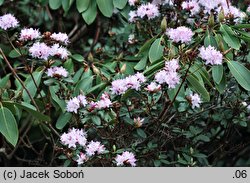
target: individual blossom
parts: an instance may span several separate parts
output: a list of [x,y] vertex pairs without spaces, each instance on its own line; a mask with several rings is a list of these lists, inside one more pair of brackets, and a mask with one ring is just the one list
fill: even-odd
[[35,43],[29,48],[29,52],[33,58],[37,58],[47,60],[50,55],[50,50],[51,52],[49,45],[48,47],[45,43],[41,43],[37,42]]
[[131,22],[131,23],[136,21],[137,13],[136,11],[130,11],[129,14],[129,20],[128,18],[129,22]]
[[141,127],[143,125],[144,119],[143,117],[142,119],[139,117],[135,118],[134,119],[134,123],[137,128]]
[[54,44],[51,48],[50,53],[51,56],[56,56],[61,58],[62,59],[67,59],[69,54],[66,48],[63,47],[58,44]]
[[179,42],[183,43],[187,43],[191,41],[194,34],[191,29],[184,26],[181,26],[175,29],[172,28],[168,29],[166,33],[172,41],[177,43]]
[[104,145],[103,145],[98,141],[94,142],[96,141],[92,141],[87,145],[86,149],[86,153],[88,156],[92,156],[96,153],[99,154],[103,154],[105,152],[105,148]]
[[168,72],[175,72],[180,68],[178,59],[173,59],[169,61],[166,61],[165,64],[165,68],[164,69]]
[[75,97],[71,99],[67,102],[67,104],[66,108],[67,112],[72,112],[77,113],[77,111],[80,107],[80,102],[77,97]]
[[204,7],[205,14],[206,13],[210,13],[210,11],[215,9],[219,7],[223,4],[223,6],[225,2],[226,4],[226,0],[208,0],[210,1],[204,0],[199,0],[199,4]]
[[125,78],[125,82],[127,87],[133,89],[137,90],[138,91],[140,89],[141,83],[135,75],[131,75],[133,76],[129,76]]
[[80,105],[85,106],[88,104],[87,99],[86,101],[86,96],[85,96],[82,94],[81,94],[77,96],[78,102],[79,100]]
[[209,64],[214,65],[220,65],[222,64],[223,54],[222,56],[221,52],[217,51],[216,48],[209,45],[210,46],[206,47],[202,46],[199,50],[200,52],[199,56],[204,60],[205,60],[207,65]]
[[160,84],[164,84],[165,82],[168,86],[168,88],[175,88],[177,84],[178,85],[180,81],[180,77],[177,72],[168,72],[164,70],[163,70],[156,73],[155,78],[155,80]]
[[141,84],[142,83],[146,82],[146,78],[143,73],[141,73],[137,72],[135,75],[135,78],[136,76],[138,80]]
[[199,95],[197,93],[189,95],[191,102],[193,110],[195,107],[199,108],[201,103],[201,99]]
[[198,0],[192,0],[190,1],[185,1],[181,4],[182,8],[183,9],[191,12],[191,15],[195,15],[195,14],[199,13],[200,10],[200,6],[198,2],[196,1]]
[[77,165],[80,165],[87,161],[87,157],[84,153],[80,152],[81,153],[77,155],[78,159],[75,161],[79,164]]
[[6,15],[0,16],[0,28],[4,30],[6,30],[10,28],[15,28],[17,27],[19,23],[17,19],[11,14],[4,14]]
[[95,108],[101,109],[105,108],[109,108],[112,104],[111,100],[110,99],[110,95],[109,97],[108,93],[103,93],[102,96],[101,96],[99,101],[97,102],[96,103],[96,104]]
[[157,92],[161,90],[161,85],[160,85],[155,82],[151,82],[146,88],[146,90],[153,93]]
[[137,2],[138,4],[138,0],[128,0],[129,5],[132,6],[134,6]]
[[21,30],[19,40],[22,41],[28,41],[40,38],[41,34],[40,34],[39,30],[31,28],[25,28]]
[[128,89],[128,88],[124,79],[120,79],[112,81],[111,85],[112,84],[111,90],[113,94],[120,95],[125,93]]
[[158,7],[159,6],[155,6],[157,5],[150,3],[146,3],[148,4],[143,4],[138,7],[137,12],[138,17],[142,18],[147,17],[149,20],[154,18],[160,15],[160,13]]
[[68,44],[69,40],[68,35],[66,33],[62,33],[60,32],[58,33],[53,33],[50,37],[54,40],[62,43],[66,45]]
[[58,77],[56,78],[61,77],[67,77],[68,75],[68,73],[66,69],[61,66],[62,67],[52,67],[48,69],[47,74],[49,77]]
[[87,143],[86,134],[83,130],[84,129],[77,129],[73,128],[69,130],[68,133],[63,133],[60,138],[61,142],[63,145],[67,145],[69,149],[70,148],[72,148],[70,147],[76,148],[76,146],[77,144],[83,146],[83,148],[86,144]]
[[134,34],[130,34],[128,37],[128,43],[130,44],[134,44],[135,42],[135,35]]
[[117,155],[115,159],[117,166],[121,166],[126,165],[136,166],[136,162],[135,164],[136,160],[134,154],[130,152],[126,151],[124,151],[121,155]]

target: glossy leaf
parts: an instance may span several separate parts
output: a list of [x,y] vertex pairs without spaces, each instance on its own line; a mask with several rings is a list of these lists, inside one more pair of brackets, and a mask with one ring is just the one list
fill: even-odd
[[159,38],[155,40],[151,46],[149,52],[149,59],[151,63],[157,61],[155,60],[160,60],[158,59],[162,58],[163,54],[164,46],[163,47],[161,43],[162,39],[163,38]]
[[96,0],[96,2],[100,11],[101,11],[103,15],[107,17],[111,17],[113,13],[114,8],[113,1],[114,0]]
[[59,129],[63,129],[70,120],[72,116],[72,113],[65,112],[67,113],[62,113],[59,117],[56,123],[56,128]]
[[232,74],[240,85],[245,89],[249,91],[250,91],[250,71],[244,66],[240,63],[235,61],[228,61],[227,64]]
[[79,13],[81,13],[86,10],[87,10],[87,9],[89,6],[91,0],[76,0],[76,6]]
[[218,84],[219,84],[223,76],[223,65],[214,65],[212,68],[212,76],[214,81]]
[[52,10],[56,10],[57,9],[61,6],[61,0],[49,0],[49,5]]
[[123,9],[126,5],[128,0],[113,0],[113,3],[115,7],[119,9]]
[[221,32],[224,40],[229,46],[230,47],[235,48],[233,49],[239,50],[240,46],[241,46],[240,43],[239,39],[236,37],[233,31],[229,26],[225,24],[221,24],[220,29]]
[[2,106],[0,108],[0,131],[9,143],[13,145],[14,147],[17,143],[19,134],[16,120],[14,116],[9,109]]
[[97,14],[97,10],[96,1],[92,0],[91,0],[89,6],[87,10],[82,13],[82,16],[85,22],[89,25],[93,23],[96,18]]

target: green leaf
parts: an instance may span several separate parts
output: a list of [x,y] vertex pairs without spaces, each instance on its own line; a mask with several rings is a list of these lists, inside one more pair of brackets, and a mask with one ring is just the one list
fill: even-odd
[[56,10],[57,9],[61,6],[61,0],[49,0],[49,5],[52,10]]
[[0,78],[0,88],[5,88],[9,80],[9,78],[11,74],[8,74],[2,78]]
[[147,53],[145,56],[143,56],[141,60],[135,65],[134,69],[137,70],[142,70],[146,67],[148,58],[148,57]]
[[78,54],[75,54],[71,56],[73,59],[79,62],[80,62],[84,61],[84,57],[82,55]]
[[90,0],[76,0],[76,6],[79,13],[81,13],[86,10],[87,10],[88,6],[89,8]]
[[4,2],[4,0],[0,0],[0,7]]
[[94,77],[92,76],[90,77],[86,77],[79,81],[76,86],[75,89],[75,95],[79,95],[81,90],[84,92],[85,92],[91,89],[92,87]]
[[2,102],[4,106],[10,106],[17,107],[19,109],[24,110],[31,114],[34,117],[39,120],[46,121],[50,121],[50,117],[39,112],[38,112],[34,106],[28,103],[24,102],[19,103],[11,101],[4,101]]
[[210,101],[210,96],[208,92],[204,86],[202,86],[202,85],[193,75],[189,75],[187,78],[188,82],[190,83],[194,90],[196,90],[202,97],[206,102]]
[[97,10],[96,1],[92,0],[90,2],[90,4],[87,10],[82,13],[82,16],[85,22],[89,25],[93,23],[96,18],[97,14]]
[[102,125],[101,124],[101,120],[100,117],[95,115],[96,116],[92,116],[91,118],[92,122],[98,126]]
[[164,46],[161,45],[162,38],[159,38],[155,40],[151,46],[149,52],[149,59],[151,63],[155,62],[155,61],[160,59],[161,57],[162,59],[163,54]]
[[220,30],[222,34],[222,36],[226,43],[231,47],[237,50],[239,50],[239,49],[241,45],[239,40],[235,35],[235,34],[231,28],[228,25],[222,24],[221,23]]
[[57,86],[50,86],[49,88],[51,96],[51,97],[56,104],[53,105],[55,106],[59,106],[63,112],[67,109],[64,108],[66,108],[66,104],[65,101],[60,99],[56,94],[59,89],[59,87]]
[[136,55],[136,56],[139,55],[144,52],[148,52],[149,49],[152,43],[155,41],[156,37],[154,37],[150,39],[145,42],[143,46],[139,49],[139,51]]
[[113,3],[115,7],[119,9],[123,9],[126,5],[128,0],[113,0]]
[[147,138],[147,134],[143,131],[145,130],[143,130],[140,128],[139,127],[136,131],[139,136],[143,138]]
[[1,105],[0,112],[0,131],[10,144],[11,143],[14,147],[17,144],[19,133],[15,117],[13,115],[9,109],[2,106]]
[[214,81],[218,84],[219,84],[222,79],[223,75],[223,65],[215,65],[213,66],[212,67],[212,76]]
[[227,64],[232,74],[235,78],[238,83],[245,89],[249,91],[250,91],[250,71],[244,66],[238,62],[234,61],[227,61]]
[[[27,79],[24,81],[26,82],[24,82],[27,89],[32,97],[36,97],[35,96],[37,92],[37,87],[39,87],[43,73],[43,71],[36,71],[32,73],[34,80],[33,82],[32,76],[31,78],[30,74]],[[30,102],[31,100],[27,92],[26,91],[25,89],[23,92],[23,100],[26,102]],[[34,81],[36,81],[35,82],[34,84]]]
[[99,10],[101,11],[103,15],[107,17],[111,17],[113,13],[114,6],[113,5],[113,0],[96,0]]
[[208,30],[207,33],[207,35],[204,40],[204,46],[207,47],[210,45],[216,48],[217,48],[217,44],[216,40],[213,35],[210,34]]
[[71,113],[65,112],[67,113],[62,113],[59,117],[56,123],[56,128],[61,130],[62,129],[63,129],[70,120],[72,116],[72,113]]
[[222,94],[223,94],[226,87],[226,77],[224,73],[222,77],[222,78],[219,84],[215,83],[216,89]]

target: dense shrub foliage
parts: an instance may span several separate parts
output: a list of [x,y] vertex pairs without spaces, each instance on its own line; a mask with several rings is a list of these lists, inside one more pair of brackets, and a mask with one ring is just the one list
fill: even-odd
[[250,7],[248,1],[210,0],[211,1],[193,0],[41,0],[36,1],[22,0],[15,2],[7,0],[0,0],[0,64],[0,165],[6,166],[155,166],[250,166],[250,96],[250,59],[249,48],[250,40],[249,25]]

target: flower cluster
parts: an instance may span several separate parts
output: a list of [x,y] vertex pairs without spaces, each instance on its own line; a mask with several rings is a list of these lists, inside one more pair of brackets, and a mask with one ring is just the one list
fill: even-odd
[[223,9],[225,15],[229,15],[229,14],[234,16],[234,18],[242,18],[246,15],[237,8],[233,6],[232,5],[229,1],[228,3],[227,0],[212,0],[208,1],[200,0],[187,0],[182,3],[182,9],[189,11],[190,11],[191,15],[194,15],[200,12],[201,9],[203,9],[205,13],[210,13],[211,11],[212,10],[218,13]]
[[144,18],[145,17],[150,20],[151,19],[152,19],[160,15],[160,13],[157,5],[150,3],[146,3],[148,4],[144,4],[140,5],[136,11],[130,11],[129,16],[129,20],[130,22],[134,22],[136,19],[136,17]]
[[49,37],[56,41],[62,43],[66,45],[69,43],[69,39],[67,34],[66,33],[62,33],[61,32],[57,33],[54,33]]
[[202,46],[199,50],[200,52],[199,56],[204,60],[206,61],[206,64],[217,65],[221,65],[222,63],[223,55],[213,47],[209,45],[210,46],[206,47]]
[[93,141],[87,142],[87,136],[86,131],[85,133],[83,129],[80,129],[82,130],[73,128],[69,130],[68,133],[63,133],[60,138],[62,144],[68,146],[68,148],[76,148],[78,145],[84,148],[85,149],[85,153],[81,152],[77,155],[78,159],[76,161],[78,164],[79,165],[83,164],[85,162],[92,156],[96,154],[103,154],[105,151],[106,150],[104,146],[98,141]]
[[198,2],[196,1],[198,0],[192,0],[190,1],[184,1],[181,6],[182,6],[182,8],[186,10],[191,12],[191,16],[192,15],[196,14],[200,12],[200,6]]
[[81,130],[73,128],[71,129],[70,129],[68,133],[63,133],[60,138],[62,144],[68,146],[68,148],[72,148],[70,147],[76,148],[77,145],[85,146],[87,142],[86,136],[88,135],[81,129]]
[[134,154],[130,152],[126,151],[124,152],[120,155],[117,155],[117,157],[115,159],[117,166],[121,166],[126,165],[136,166],[136,162],[135,164],[136,160]]
[[192,37],[194,34],[191,29],[184,26],[181,26],[175,29],[171,28],[166,31],[166,33],[172,41],[177,43],[179,42],[183,43],[187,43],[191,41]]
[[125,93],[128,89],[134,89],[138,91],[140,89],[142,82],[143,84],[146,80],[145,76],[141,73],[137,73],[137,74],[129,76],[123,79],[114,80],[112,83],[112,85],[111,90],[113,94],[121,95]]
[[9,28],[14,28],[18,27],[19,23],[19,21],[11,14],[6,14],[2,16],[0,16],[0,28],[4,30],[11,29]]
[[194,94],[189,95],[192,106],[193,110],[195,107],[199,108],[200,106],[201,100],[200,96],[196,93]]
[[68,75],[68,71],[67,73],[66,69],[61,66],[62,67],[52,67],[48,69],[47,74],[49,77],[58,77],[56,78],[61,77],[67,77]]
[[35,58],[47,60],[49,56],[53,56],[60,57],[62,59],[66,59],[68,57],[68,53],[67,49],[62,47],[57,44],[52,45],[51,47],[46,45],[45,43],[35,42],[29,49],[29,51],[32,57]]
[[156,82],[160,84],[162,84],[166,83],[168,86],[168,88],[175,88],[176,86],[180,81],[180,77],[177,72],[177,71],[179,68],[179,64],[177,59],[172,59],[174,60],[167,61],[165,64],[165,68],[157,73],[156,72],[155,78]]
[[157,92],[161,90],[161,85],[160,85],[155,82],[151,82],[148,86],[147,84],[146,90],[153,93]]
[[96,141],[93,141],[89,142],[89,143],[86,148],[86,153],[88,156],[92,156],[96,153],[99,154],[103,154],[105,152],[105,148],[104,145],[103,145],[98,141],[94,142]]
[[40,34],[39,30],[31,28],[25,28],[21,30],[19,40],[22,41],[29,41],[37,39],[41,37],[41,32]]
[[111,99],[110,101],[110,97],[108,93],[103,93],[101,96],[99,101],[95,102],[92,101],[90,104],[91,106],[92,111],[94,108],[101,109],[109,108],[112,104]]
[[67,104],[66,108],[67,112],[72,112],[77,113],[77,110],[82,106],[86,106],[88,102],[87,102],[86,98],[87,97],[81,94],[76,97],[74,97],[67,102]]

